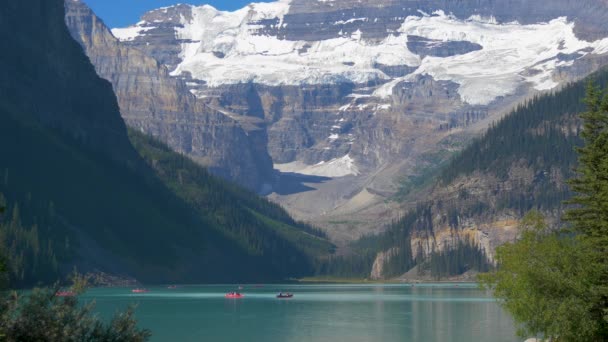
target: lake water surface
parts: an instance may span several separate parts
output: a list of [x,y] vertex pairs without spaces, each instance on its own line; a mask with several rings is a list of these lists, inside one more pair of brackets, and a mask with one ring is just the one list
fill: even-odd
[[[244,285],[242,299],[224,299],[225,292],[236,290],[236,285],[186,286],[170,289],[166,287],[150,287],[150,292],[143,294],[132,294],[128,288],[92,289],[81,297],[83,301],[96,300],[98,310],[103,317],[109,317],[118,310],[122,310],[132,303],[137,304],[136,316],[141,327],[150,329],[153,334],[152,341],[261,341],[265,342],[314,341],[451,341],[459,342],[482,341],[508,342],[521,340],[516,338],[512,320],[496,303],[488,292],[480,290],[473,284],[434,284],[398,285],[389,284],[385,285],[268,285],[262,286]],[[280,291],[291,291],[295,296],[291,299],[278,299],[274,296]]]

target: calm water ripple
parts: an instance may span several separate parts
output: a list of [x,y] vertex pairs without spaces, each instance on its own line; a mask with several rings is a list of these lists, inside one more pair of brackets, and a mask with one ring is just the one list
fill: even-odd
[[[247,285],[241,291],[246,297],[241,299],[224,299],[225,292],[237,291],[237,285],[187,286],[170,289],[163,287],[151,287],[149,293],[133,294],[128,288],[93,289],[81,297],[83,301],[96,300],[98,313],[107,319],[118,310],[122,310],[130,304],[137,304],[137,316],[141,326],[152,330],[153,336],[152,341],[254,341],[274,342],[325,341],[452,341],[456,342],[473,341],[512,342],[517,340],[511,318],[496,303],[489,293],[478,289],[475,284],[441,284],[333,285],[268,285],[263,287]],[[294,299],[278,299],[274,296],[280,291],[294,292]]]

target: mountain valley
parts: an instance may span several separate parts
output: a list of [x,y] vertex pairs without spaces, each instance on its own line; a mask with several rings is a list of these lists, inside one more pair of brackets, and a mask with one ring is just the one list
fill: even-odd
[[[236,161],[227,156],[223,160],[233,168],[249,170],[252,163],[242,164],[247,159],[257,160],[263,177],[252,187],[253,177],[245,183],[283,206],[295,217],[322,227],[341,245],[367,233],[382,231],[385,224],[405,213],[393,199],[403,185],[403,181],[436,170],[477,136],[521,102],[589,75],[608,62],[608,30],[600,16],[608,11],[606,4],[586,0],[574,7],[570,1],[555,1],[542,6],[532,1],[520,0],[508,7],[492,2],[466,1],[458,6],[452,1],[321,2],[314,0],[281,1],[253,4],[232,12],[219,11],[210,6],[176,5],[147,12],[134,26],[111,29],[121,48],[135,49],[159,62],[173,79],[178,80],[206,107],[229,118],[246,133],[254,126],[257,138],[249,133],[250,154]],[[210,137],[227,147],[237,139],[234,135],[217,134]],[[87,51],[97,66],[96,48]],[[155,134],[174,148],[176,143]],[[195,160],[196,154],[177,147]],[[87,34],[70,25],[82,38]],[[234,174],[228,178],[239,181],[239,174]],[[189,134],[176,133],[176,139]]]

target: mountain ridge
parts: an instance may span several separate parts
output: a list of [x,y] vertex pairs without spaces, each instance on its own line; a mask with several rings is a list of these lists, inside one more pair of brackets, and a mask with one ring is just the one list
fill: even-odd
[[0,10],[1,62],[12,67],[0,75],[0,146],[4,147],[0,165],[0,205],[6,206],[10,214],[0,218],[0,253],[8,255],[11,279],[16,286],[30,286],[41,282],[51,283],[65,277],[76,265],[81,273],[93,270],[133,277],[143,282],[227,282],[280,280],[312,272],[315,256],[332,253],[333,246],[311,227],[294,221],[283,209],[242,188],[211,176],[206,170],[154,139],[133,131],[129,132],[120,115],[118,102],[109,82],[100,78],[82,48],[71,36],[66,26],[63,0],[25,0],[9,3]]

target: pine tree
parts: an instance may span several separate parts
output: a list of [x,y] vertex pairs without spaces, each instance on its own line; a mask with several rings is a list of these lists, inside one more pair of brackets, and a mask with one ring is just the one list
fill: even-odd
[[568,202],[579,206],[570,210],[565,214],[565,219],[571,223],[574,231],[581,234],[581,237],[594,243],[595,247],[606,251],[608,240],[608,96],[602,97],[598,88],[593,85],[588,86],[588,95],[585,101],[589,110],[580,116],[584,121],[584,129],[582,135],[586,145],[577,149],[579,156],[579,166],[576,170],[579,176],[569,182],[573,191],[578,194]]
[[595,317],[601,322],[600,335],[608,341],[608,95],[603,95],[600,89],[590,83],[585,101],[588,111],[581,115],[584,121],[584,131],[581,133],[586,145],[576,150],[579,154],[579,166],[576,170],[578,176],[569,182],[576,195],[569,203],[577,206],[567,212],[564,219],[571,224],[570,228],[580,239],[588,255],[588,261],[594,266],[593,289],[591,296],[594,306],[592,310]]

